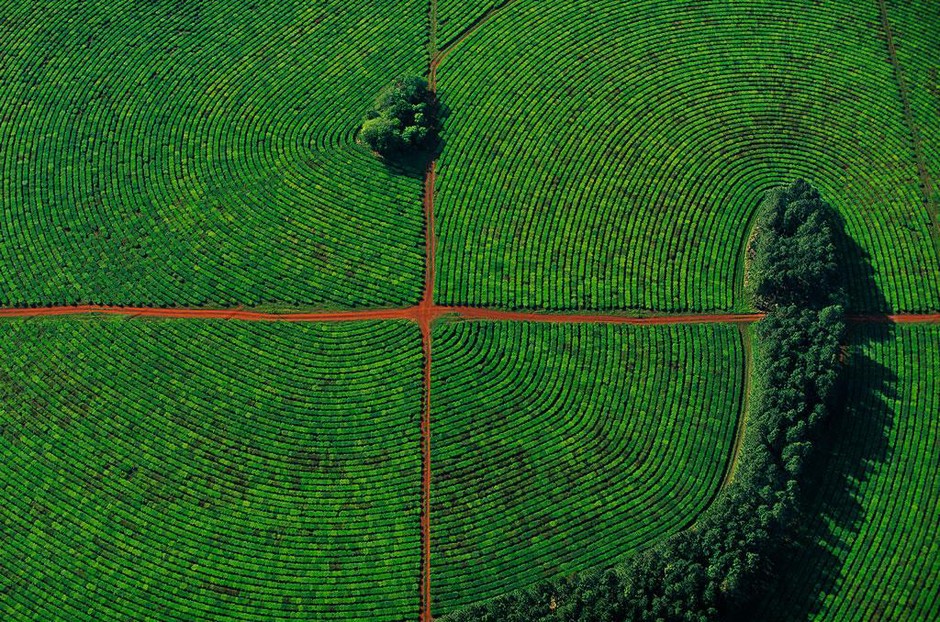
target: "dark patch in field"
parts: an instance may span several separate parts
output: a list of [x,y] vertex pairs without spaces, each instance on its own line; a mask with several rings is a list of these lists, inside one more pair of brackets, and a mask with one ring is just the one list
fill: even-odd
[[208,590],[220,594],[233,597],[237,597],[240,593],[239,589],[206,581],[202,585],[202,589]]

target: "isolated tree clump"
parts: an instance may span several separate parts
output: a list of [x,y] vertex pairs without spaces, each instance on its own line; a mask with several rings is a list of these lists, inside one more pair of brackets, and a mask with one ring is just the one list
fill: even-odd
[[436,141],[439,128],[439,106],[435,95],[429,88],[426,80],[415,75],[398,79],[391,85],[382,91],[375,101],[374,109],[369,112],[361,127],[360,139],[383,157],[393,156],[419,152],[427,149]]

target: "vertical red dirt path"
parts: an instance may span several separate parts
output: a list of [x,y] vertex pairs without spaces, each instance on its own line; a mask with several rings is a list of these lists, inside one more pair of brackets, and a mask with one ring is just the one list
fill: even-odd
[[[294,312],[275,313],[238,309],[147,308],[92,305],[0,309],[0,317],[23,318],[66,315],[96,314],[175,319],[210,319],[254,321],[329,322],[383,320],[411,320],[419,325],[422,339],[424,384],[421,421],[422,483],[420,519],[421,538],[420,607],[420,622],[432,622],[431,605],[431,546],[430,523],[431,468],[432,322],[439,317],[449,315],[465,320],[546,322],[551,323],[609,323],[641,326],[716,323],[745,324],[758,321],[764,314],[664,314],[639,317],[620,314],[583,312],[561,313],[498,310],[461,306],[437,306],[434,302],[437,239],[435,233],[434,196],[437,163],[431,161],[425,173],[423,203],[425,222],[425,284],[422,297],[417,305],[407,308],[352,311]],[[490,9],[443,48],[437,49],[436,0],[429,0],[428,87],[434,93],[437,88],[437,69],[446,54],[514,0],[507,0]],[[940,323],[940,312],[931,314],[859,315],[848,317],[853,322]],[[898,70],[883,0],[881,4],[891,58]],[[926,187],[930,188],[930,180],[919,159],[921,177]],[[899,74],[902,96],[906,97],[903,76]],[[929,204],[931,215],[936,221],[935,206]],[[910,122],[909,104],[905,101],[905,111]],[[733,473],[733,462],[726,476],[727,481]],[[915,129],[914,134],[915,147],[920,147]],[[734,448],[732,460],[738,459]]]
[[421,429],[422,437],[422,505],[421,509],[422,555],[421,584],[421,607],[420,618],[421,622],[431,622],[430,557],[430,497],[431,467],[431,434],[430,429],[432,342],[431,326],[437,311],[433,299],[435,272],[435,261],[436,241],[434,227],[433,200],[435,176],[435,163],[431,162],[428,166],[425,181],[424,202],[426,237],[425,278],[425,288],[423,296],[416,310],[416,318],[421,331],[424,360],[424,395],[422,407]]
[[[431,326],[435,316],[434,294],[436,243],[434,211],[434,199],[436,176],[436,161],[432,160],[428,165],[425,176],[423,202],[425,225],[425,285],[423,295],[416,310],[416,317],[421,332],[424,357],[424,394],[421,423],[422,443],[422,490],[421,525],[422,555],[420,589],[420,622],[432,622],[430,572],[431,539],[430,530],[431,441],[430,419],[431,403],[432,337]],[[440,58],[437,47],[437,0],[429,0],[428,88],[432,94],[436,94],[436,69]]]

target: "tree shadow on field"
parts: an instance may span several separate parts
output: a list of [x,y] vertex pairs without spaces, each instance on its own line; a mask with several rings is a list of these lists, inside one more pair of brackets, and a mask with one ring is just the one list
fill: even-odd
[[[405,176],[423,180],[430,164],[439,158],[444,149],[446,142],[439,131],[434,138],[423,150],[413,153],[403,153],[387,158],[380,158],[387,171],[392,174]],[[439,122],[442,126],[450,114],[450,108],[445,104],[437,100]]]
[[832,209],[832,221],[834,237],[839,259],[844,267],[847,297],[846,308],[849,313],[887,313],[891,308],[883,293],[877,284],[874,270],[871,263],[871,255],[854,240],[847,232],[845,219],[838,210]]
[[379,158],[383,165],[390,174],[404,176],[415,179],[424,179],[430,163],[436,160],[443,146],[443,141],[439,139],[433,150],[428,150],[412,154],[401,154],[393,157]]
[[[892,339],[895,327],[887,322],[850,323],[847,333],[848,351],[842,376],[842,387],[830,418],[821,428],[812,459],[807,466],[802,484],[802,510],[797,528],[772,562],[775,577],[766,591],[761,590],[762,600],[747,608],[750,618],[786,622],[805,620],[821,609],[827,595],[835,593],[845,558],[866,519],[860,489],[878,467],[892,458],[889,435],[894,420],[887,399],[896,397],[897,376],[894,371],[869,356],[865,351],[867,346]],[[848,265],[845,273],[853,278],[865,277],[865,282],[849,288],[848,308],[887,309],[883,294],[876,286],[868,256],[842,229],[837,231],[840,255]],[[856,298],[860,292],[865,300]]]

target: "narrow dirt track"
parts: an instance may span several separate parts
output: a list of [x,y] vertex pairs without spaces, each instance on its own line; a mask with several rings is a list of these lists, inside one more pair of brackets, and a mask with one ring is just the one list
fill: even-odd
[[425,259],[425,287],[423,296],[418,306],[413,308],[413,319],[418,322],[421,331],[424,360],[424,397],[422,407],[421,429],[422,437],[422,497],[421,520],[422,544],[421,598],[420,621],[428,622],[432,620],[430,605],[431,601],[430,578],[430,508],[431,456],[431,433],[430,429],[432,344],[431,324],[440,312],[434,304],[435,261],[436,243],[433,207],[435,176],[435,163],[431,162],[428,167],[425,179],[424,201],[426,254]]
[[431,591],[430,586],[430,511],[431,447],[430,412],[432,380],[431,379],[432,345],[431,336],[431,320],[423,317],[418,321],[421,329],[424,364],[423,374],[424,384],[424,394],[422,406],[421,428],[422,472],[422,496],[421,517],[422,561],[420,595],[420,620],[429,622],[432,620],[430,606]]
[[311,312],[264,312],[239,309],[164,308],[130,307],[114,306],[78,305],[68,306],[0,309],[0,317],[21,318],[91,314],[181,319],[213,319],[251,321],[330,322],[411,319],[416,318],[413,308]]
[[493,6],[488,9],[471,23],[462,31],[453,37],[438,50],[436,61],[438,63],[449,53],[462,42],[475,32],[481,26],[510,5],[518,0],[504,0],[497,5]]
[[[436,240],[434,210],[434,200],[436,177],[436,161],[432,160],[428,165],[425,173],[423,202],[425,226],[425,285],[422,298],[415,310],[415,318],[421,330],[424,365],[423,373],[424,383],[424,395],[421,421],[422,475],[421,538],[422,543],[419,612],[419,622],[432,622],[431,597],[431,545],[430,522],[431,469],[431,418],[432,324],[435,318],[434,290],[436,269]],[[434,95],[437,89],[436,72],[440,57],[437,44],[437,0],[429,0],[428,78],[428,90]]]
[[[314,312],[267,312],[238,309],[173,308],[132,307],[87,305],[22,308],[0,308],[0,318],[25,318],[53,316],[90,315],[110,315],[130,317],[149,317],[171,319],[210,319],[270,322],[336,322],[353,321],[408,320],[416,322],[424,328],[440,317],[448,317],[474,321],[520,321],[563,324],[580,323],[601,323],[646,326],[719,323],[742,324],[754,323],[764,317],[764,313],[698,314],[667,314],[636,316],[614,313],[510,311],[460,306],[433,305],[429,289],[419,305],[405,308]],[[940,313],[920,314],[863,314],[849,315],[847,319],[852,323],[894,323],[901,324],[924,323],[940,323]],[[433,268],[428,268],[428,279],[433,281]]]
[[760,313],[742,314],[686,314],[639,316],[592,313],[547,313],[516,311],[503,311],[465,307],[440,307],[442,314],[449,312],[455,314],[462,319],[471,320],[512,321],[522,321],[548,323],[600,323],[634,325],[661,325],[723,323],[754,323],[765,315]]
[[847,318],[849,322],[860,323],[895,323],[899,324],[920,323],[940,323],[940,313],[929,313],[927,314],[881,314],[849,315]]
[[418,306],[419,310],[429,317],[434,316],[437,310],[434,300],[434,290],[436,274],[435,258],[436,254],[436,240],[434,210],[434,189],[436,182],[436,165],[434,161],[428,165],[424,185],[424,197],[423,201],[425,222],[425,285],[422,298]]

